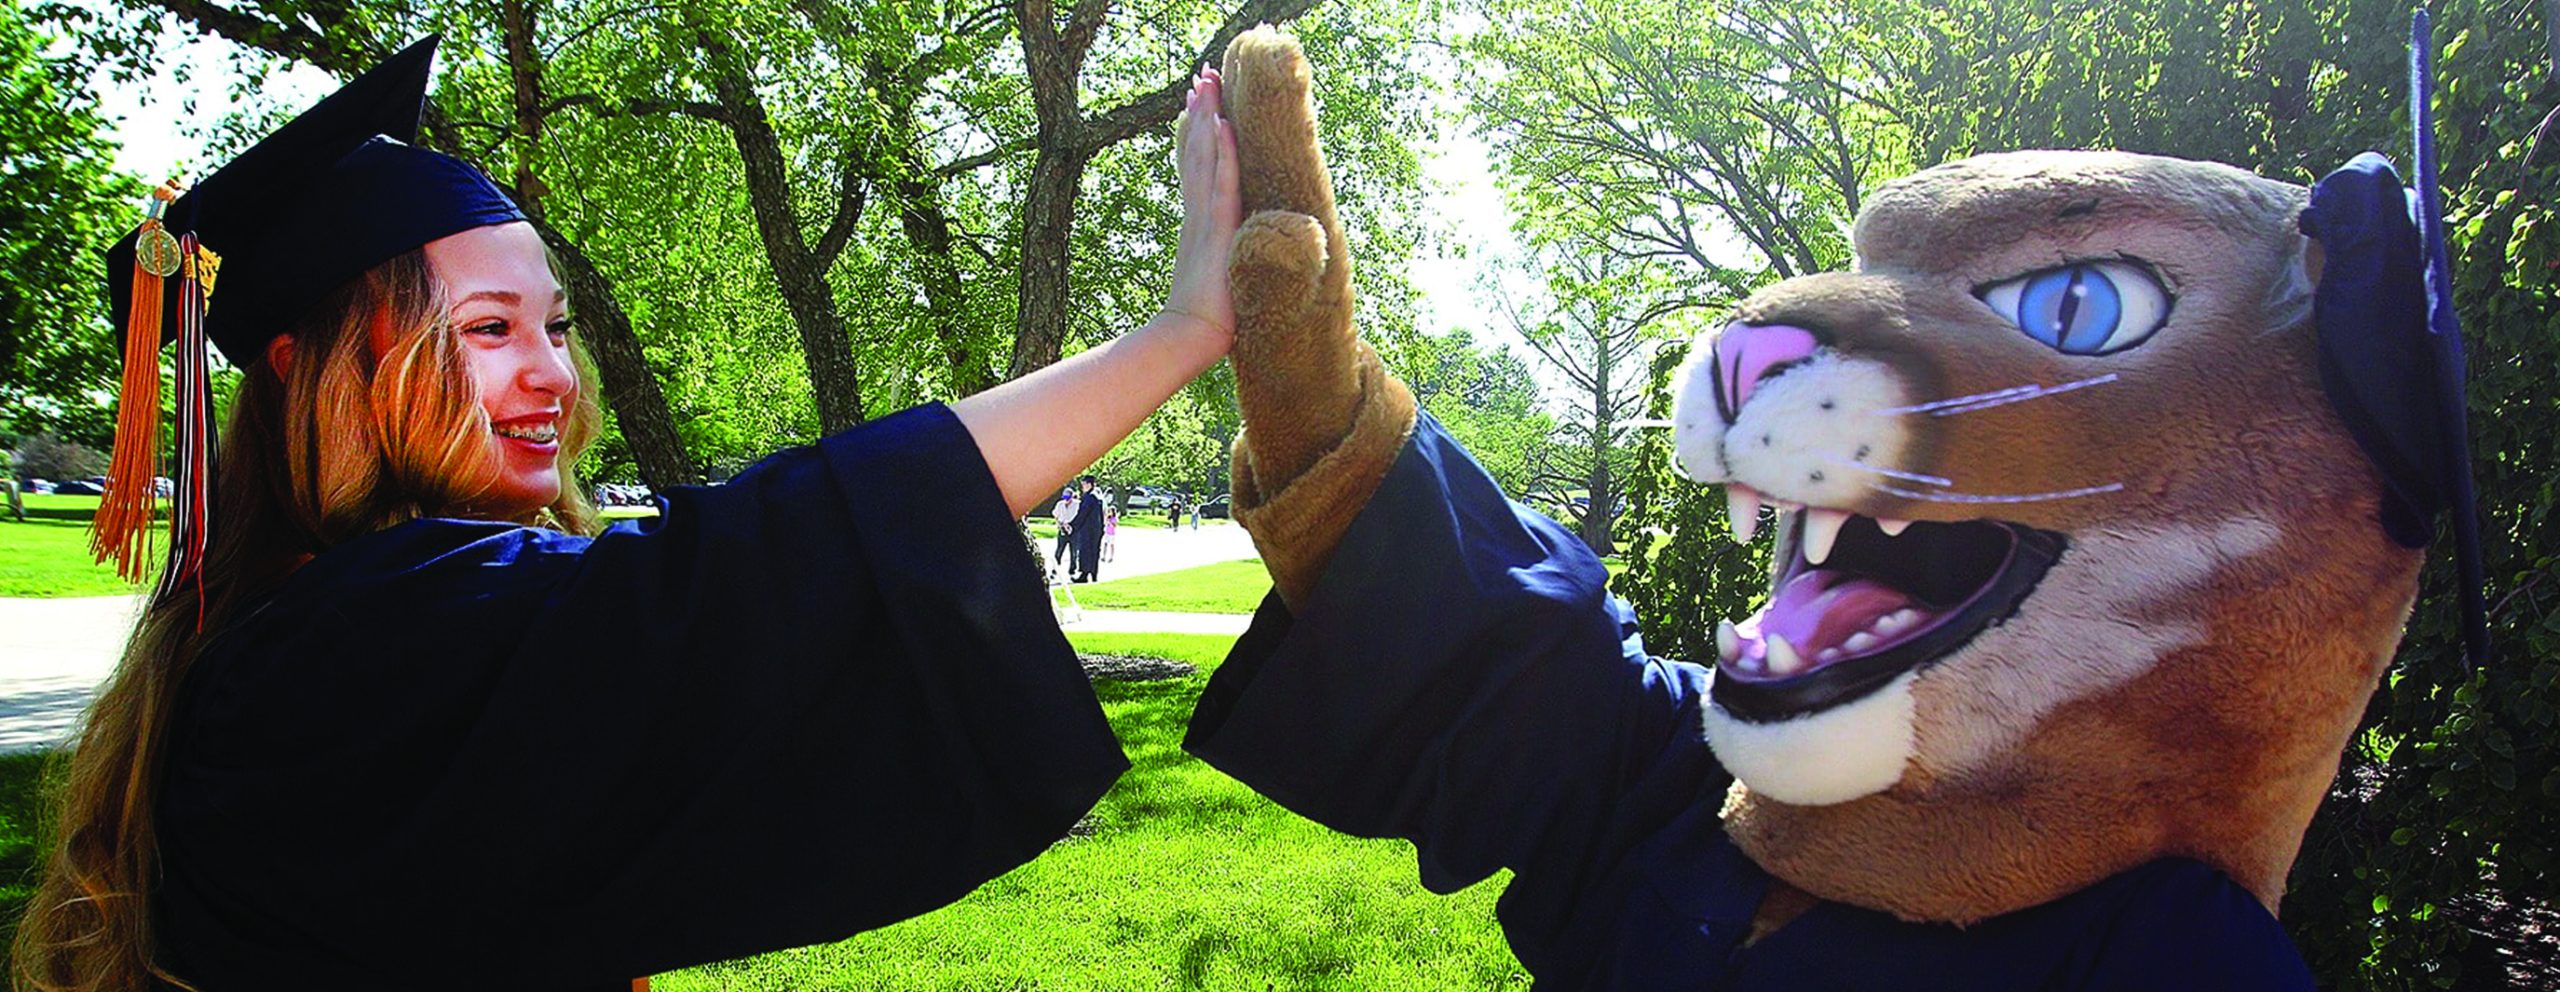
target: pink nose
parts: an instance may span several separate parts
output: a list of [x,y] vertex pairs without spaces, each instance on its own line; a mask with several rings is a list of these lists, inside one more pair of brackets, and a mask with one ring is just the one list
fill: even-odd
[[1816,350],[1818,343],[1810,331],[1790,325],[1735,325],[1728,327],[1714,343],[1716,368],[1718,373],[1718,398],[1726,422],[1732,423],[1762,379],[1776,367],[1807,358]]

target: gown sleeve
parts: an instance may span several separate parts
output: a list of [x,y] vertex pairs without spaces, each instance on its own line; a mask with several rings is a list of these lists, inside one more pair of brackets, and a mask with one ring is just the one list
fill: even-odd
[[1715,865],[1720,881],[1712,891],[1680,888],[1678,915],[1713,948],[1658,945],[1651,954],[1719,958],[1746,929],[1766,879],[1731,850],[1713,816],[1731,779],[1714,760],[1698,727],[1706,673],[1646,655],[1625,605],[1605,593],[1606,572],[1587,547],[1552,521],[1513,502],[1426,413],[1297,612],[1269,596],[1197,705],[1185,747],[1295,812],[1352,835],[1411,839],[1426,887],[1450,893],[1508,867],[1515,873],[1498,910],[1513,952],[1539,980],[1587,986],[1625,939],[1630,904],[1648,905],[1662,865]]
[[264,612],[207,651],[191,679],[161,816],[167,873],[160,904],[172,960],[222,987],[602,987],[675,967],[841,938],[946,904],[1060,839],[1127,766],[1072,651],[1054,623],[1040,573],[971,437],[945,409],[926,406],[772,457],[725,484],[670,493],[657,521],[620,524],[591,541],[533,529],[422,520],[339,547],[306,566]]

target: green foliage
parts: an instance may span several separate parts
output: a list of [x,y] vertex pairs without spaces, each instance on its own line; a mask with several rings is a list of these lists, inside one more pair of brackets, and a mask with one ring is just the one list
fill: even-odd
[[48,432],[100,446],[111,436],[112,420],[105,401],[118,378],[117,349],[106,323],[103,250],[138,214],[142,184],[112,171],[113,154],[76,61],[47,56],[52,40],[29,23],[26,10],[14,2],[0,14],[0,187],[8,191],[0,200],[0,438]]
[[1538,486],[1542,468],[1554,457],[1554,419],[1539,410],[1535,379],[1526,363],[1506,347],[1483,348],[1463,329],[1441,334],[1413,334],[1400,339],[1374,340],[1385,366],[1411,388],[1419,404],[1472,453],[1506,492],[1524,497]]

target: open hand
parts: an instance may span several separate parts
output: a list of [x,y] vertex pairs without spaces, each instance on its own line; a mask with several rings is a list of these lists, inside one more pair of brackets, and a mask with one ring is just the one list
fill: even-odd
[[1232,124],[1221,112],[1221,80],[1216,70],[1204,68],[1193,80],[1183,115],[1177,120],[1176,159],[1184,217],[1179,234],[1172,283],[1165,307],[1166,313],[1217,337],[1221,354],[1232,345],[1236,320],[1227,276],[1234,237],[1242,219],[1236,145]]

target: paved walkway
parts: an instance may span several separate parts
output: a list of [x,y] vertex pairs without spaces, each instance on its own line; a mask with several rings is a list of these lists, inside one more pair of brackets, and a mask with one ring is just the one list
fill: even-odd
[[[0,753],[48,747],[64,741],[98,685],[111,673],[139,607],[139,596],[44,599],[0,598]],[[1214,521],[1201,529],[1175,531],[1125,527],[1118,532],[1114,560],[1101,566],[1105,581],[1253,557],[1256,553],[1241,527]],[[1234,635],[1243,632],[1249,618],[1243,615],[1086,610],[1061,616],[1061,627],[1070,632],[1158,632]]]

